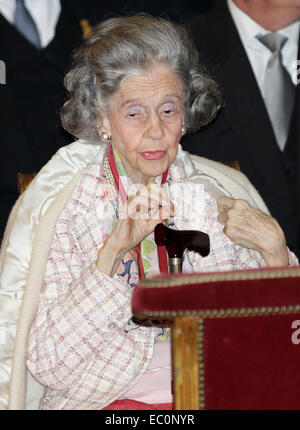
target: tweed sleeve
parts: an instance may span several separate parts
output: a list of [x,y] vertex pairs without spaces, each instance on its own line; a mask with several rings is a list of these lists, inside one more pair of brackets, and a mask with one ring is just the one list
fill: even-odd
[[26,363],[29,370],[37,380],[46,387],[40,405],[40,409],[100,409],[112,402],[134,385],[140,376],[149,366],[153,352],[154,340],[160,329],[137,326],[132,320],[131,300],[133,288],[138,281],[138,269],[134,255],[129,252],[125,255],[112,278],[99,271],[96,264],[99,251],[111,233],[115,219],[115,198],[105,186],[100,163],[91,163],[82,173],[70,197],[56,220],[44,275],[38,308],[28,337],[26,352]]
[[[218,220],[218,211],[216,201],[207,193],[203,193],[203,203],[201,207],[201,214],[197,213],[197,207],[195,204],[192,209],[191,219],[197,220],[197,229],[206,232],[210,238],[210,252],[208,256],[203,258],[198,253],[188,252],[186,257],[188,261],[186,267],[190,266],[190,271],[201,272],[236,270],[238,269],[243,270],[266,267],[266,263],[258,251],[250,249],[234,244],[223,232],[223,226]],[[299,264],[295,255],[289,251],[289,265],[295,266]]]
[[188,252],[185,256],[186,261],[183,266],[187,271],[200,272],[206,272],[256,268],[265,266],[265,264],[261,256],[258,252],[250,250],[234,244],[223,232],[223,226],[218,220],[218,210],[216,200],[208,193],[204,187],[197,187],[195,190],[196,199],[192,194],[188,194],[185,200],[185,206],[179,210],[186,215],[180,218],[184,220],[184,224],[180,225],[180,229],[193,229],[202,231],[208,234],[210,239],[210,254],[206,257],[201,257],[198,253],[192,252]]
[[84,267],[83,257],[81,253],[76,251],[76,243],[72,242],[72,237],[68,236],[70,253],[63,252],[59,238],[56,234],[52,244],[38,310],[30,332],[27,348],[27,367],[37,380],[49,387],[56,390],[62,390],[74,384],[79,384],[84,374],[97,380],[97,358],[107,344],[114,341],[114,337],[123,330],[130,317],[130,298],[125,294],[126,289],[117,279],[111,278],[98,270],[94,262]]

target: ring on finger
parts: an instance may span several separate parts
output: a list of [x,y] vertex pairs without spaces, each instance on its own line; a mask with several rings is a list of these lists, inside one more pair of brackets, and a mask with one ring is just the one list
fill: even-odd
[[157,206],[155,207],[149,211],[148,212],[146,216],[147,219],[149,219],[158,211],[159,207],[160,206]]

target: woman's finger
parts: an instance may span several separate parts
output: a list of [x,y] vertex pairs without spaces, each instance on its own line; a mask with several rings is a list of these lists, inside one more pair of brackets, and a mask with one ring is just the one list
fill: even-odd
[[227,214],[222,212],[223,213],[219,213],[218,218],[217,218],[220,223],[224,225],[227,223],[228,219],[228,218]]
[[234,206],[236,200],[232,198],[226,196],[222,196],[218,198],[217,202],[217,206],[219,211],[226,211],[230,209]]

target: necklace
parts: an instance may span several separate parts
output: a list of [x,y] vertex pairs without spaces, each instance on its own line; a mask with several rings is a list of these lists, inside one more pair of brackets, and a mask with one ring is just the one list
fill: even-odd
[[108,156],[106,152],[103,163],[103,168],[106,178],[107,182],[109,185],[113,194],[116,198],[117,202],[116,207],[116,216],[118,220],[120,216],[120,211],[122,207],[122,203],[120,195],[116,190],[116,189],[113,176],[109,165]]

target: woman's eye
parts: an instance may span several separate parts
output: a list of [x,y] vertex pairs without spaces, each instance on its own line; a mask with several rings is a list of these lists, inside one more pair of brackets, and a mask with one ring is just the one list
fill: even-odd
[[132,118],[136,118],[142,116],[143,112],[139,109],[132,109],[127,112],[128,117]]
[[162,110],[164,115],[169,116],[173,114],[176,110],[175,106],[171,104],[166,104],[168,105],[164,105]]

